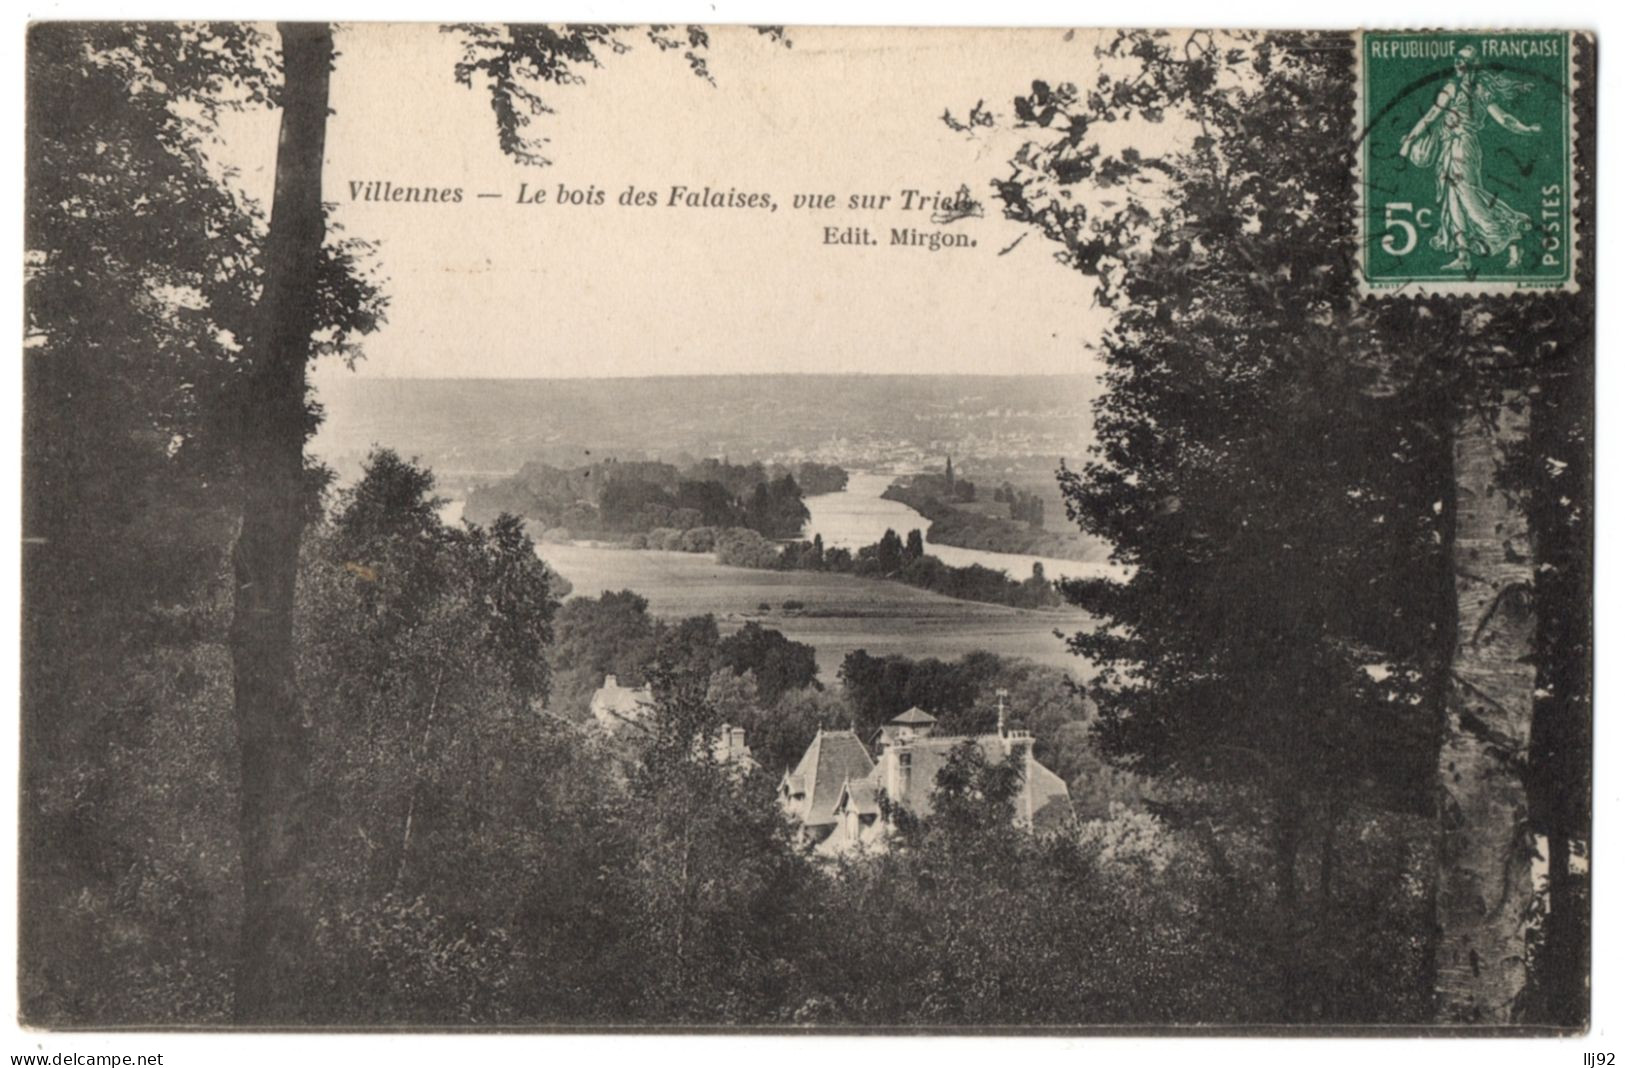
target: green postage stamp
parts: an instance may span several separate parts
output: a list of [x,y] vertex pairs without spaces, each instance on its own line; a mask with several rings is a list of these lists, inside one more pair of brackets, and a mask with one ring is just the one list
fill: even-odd
[[1358,155],[1360,263],[1363,291],[1375,294],[1479,294],[1576,288],[1573,164],[1574,142],[1574,43],[1572,33],[1510,32],[1365,32],[1358,35]]

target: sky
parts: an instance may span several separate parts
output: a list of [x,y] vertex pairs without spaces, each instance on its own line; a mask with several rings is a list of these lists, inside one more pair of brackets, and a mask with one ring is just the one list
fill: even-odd
[[[378,268],[390,299],[387,326],[367,340],[359,375],[395,377],[547,377],[782,372],[1089,373],[1099,368],[1092,348],[1106,323],[1087,280],[1059,265],[1042,237],[1024,232],[990,204],[984,217],[955,224],[977,246],[939,251],[888,246],[891,227],[933,228],[926,212],[897,210],[902,189],[949,193],[964,185],[985,202],[1022,135],[1009,129],[1009,100],[1036,79],[1084,82],[1095,72],[1093,32],[953,30],[795,29],[789,50],[744,28],[714,29],[708,56],[715,87],[690,74],[680,52],[662,53],[636,30],[623,35],[634,46],[573,86],[547,88],[550,167],[522,165],[501,153],[486,92],[453,83],[460,39],[421,24],[347,24],[338,34],[323,190],[346,234],[378,242]],[[221,151],[251,193],[266,203],[274,165],[275,119],[262,113],[229,122]],[[669,198],[672,185],[773,194],[778,211],[620,207],[616,200],[631,184]],[[351,198],[351,182],[464,188],[461,204],[372,203]],[[965,114],[979,99],[1003,122],[973,138],[947,128],[941,113]],[[867,226],[878,246],[824,244],[825,227]],[[554,204],[559,184],[607,193],[602,208]],[[794,209],[796,194],[836,194],[840,211]],[[846,211],[851,194],[889,194],[884,211]],[[547,190],[547,204],[519,204],[520,187]]]

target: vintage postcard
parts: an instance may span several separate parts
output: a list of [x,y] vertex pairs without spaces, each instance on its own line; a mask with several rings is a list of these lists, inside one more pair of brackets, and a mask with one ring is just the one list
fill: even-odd
[[1591,1023],[1592,667],[1596,37],[1573,31],[896,29],[726,25],[39,22],[28,32],[19,1015],[33,1029],[1021,1032],[1583,1033]]

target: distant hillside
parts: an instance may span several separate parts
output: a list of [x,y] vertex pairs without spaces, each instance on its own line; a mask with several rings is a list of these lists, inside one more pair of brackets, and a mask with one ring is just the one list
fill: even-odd
[[606,456],[688,463],[702,457],[725,457],[736,463],[815,460],[856,468],[940,464],[945,455],[985,460],[1078,457],[1091,439],[1089,404],[1099,385],[1089,376],[746,375],[742,376],[531,380],[338,378],[325,381],[319,396],[328,418],[312,449],[349,479],[372,444],[384,444],[429,463],[449,492],[511,474],[528,460],[570,466]]

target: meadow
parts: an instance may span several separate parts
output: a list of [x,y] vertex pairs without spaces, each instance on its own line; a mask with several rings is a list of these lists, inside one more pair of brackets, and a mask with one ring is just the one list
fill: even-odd
[[607,590],[631,589],[648,599],[651,612],[669,619],[712,612],[726,634],[753,620],[815,647],[821,682],[834,685],[841,661],[849,651],[951,659],[975,650],[1022,657],[1084,676],[1087,665],[1067,651],[1056,630],[1069,634],[1083,626],[1089,618],[1076,610],[1035,611],[957,600],[901,584],[820,572],[755,570],[718,565],[709,554],[626,550],[584,545],[545,544],[539,547],[541,557],[572,584],[574,596],[595,596]]

